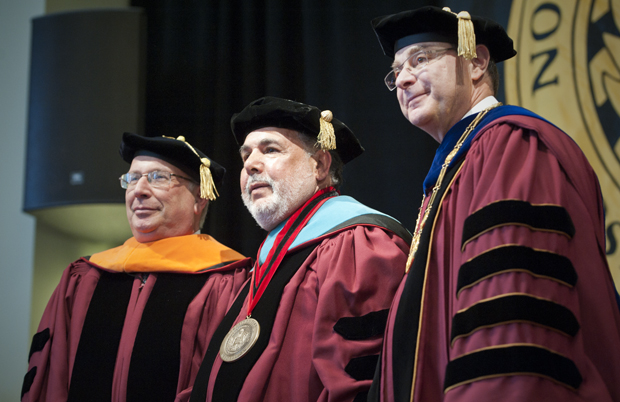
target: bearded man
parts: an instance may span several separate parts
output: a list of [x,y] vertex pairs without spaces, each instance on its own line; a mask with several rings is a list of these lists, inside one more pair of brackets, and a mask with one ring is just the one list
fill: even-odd
[[244,165],[240,182],[244,202],[256,221],[268,234],[260,248],[250,283],[242,290],[212,339],[194,386],[190,401],[342,401],[365,400],[381,347],[388,308],[404,272],[410,234],[399,222],[346,196],[340,196],[337,189],[342,182],[342,166],[362,153],[363,149],[349,128],[326,111],[305,104],[266,96],[253,102],[233,117],[231,123]]

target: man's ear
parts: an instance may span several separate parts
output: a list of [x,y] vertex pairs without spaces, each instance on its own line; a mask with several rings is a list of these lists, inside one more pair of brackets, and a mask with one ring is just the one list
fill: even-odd
[[329,175],[329,171],[332,163],[332,157],[329,151],[318,150],[313,156],[316,161],[316,168],[315,173],[317,181],[321,182],[326,179]]
[[476,81],[483,77],[484,73],[487,71],[490,59],[490,53],[488,48],[484,45],[476,45],[476,52],[477,56],[471,60],[473,68],[472,75],[472,79]]
[[199,193],[196,197],[196,201],[193,206],[195,215],[201,216],[202,212],[208,205],[209,200],[206,198],[201,198]]

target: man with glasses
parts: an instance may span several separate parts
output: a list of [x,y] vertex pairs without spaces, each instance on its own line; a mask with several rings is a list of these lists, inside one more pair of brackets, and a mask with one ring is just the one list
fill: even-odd
[[127,216],[133,236],[121,246],[77,260],[67,268],[44,313],[31,347],[29,369],[24,381],[21,401],[174,401],[178,391],[192,385],[204,351],[233,298],[247,277],[250,260],[205,234],[199,234],[210,201],[214,200],[225,169],[181,138],[150,138],[124,133],[120,149],[121,157],[130,164],[129,172],[120,176],[120,183],[125,192]]
[[337,189],[342,183],[342,166],[361,154],[363,149],[351,130],[328,111],[302,103],[266,96],[253,102],[231,120],[232,129],[239,146],[243,166],[240,183],[243,201],[257,222],[268,234],[259,251],[251,280],[239,295],[212,339],[191,394],[191,402],[218,401],[365,401],[379,353],[389,305],[404,272],[410,234],[394,219],[339,193]]
[[403,114],[411,123],[425,131],[440,144],[424,185],[424,192],[407,265],[407,273],[390,309],[382,357],[368,400],[375,401],[620,401],[620,317],[615,298],[615,290],[606,260],[603,206],[597,177],[580,149],[563,131],[534,113],[515,106],[501,106],[495,97],[498,86],[497,64],[516,55],[512,41],[500,25],[487,19],[431,6],[373,19],[372,24],[384,53],[394,61],[385,82],[389,90],[395,91]]

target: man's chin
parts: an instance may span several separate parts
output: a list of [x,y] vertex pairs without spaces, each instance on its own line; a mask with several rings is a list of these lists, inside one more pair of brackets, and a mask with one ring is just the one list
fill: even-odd
[[418,108],[412,108],[407,110],[406,117],[409,122],[413,125],[418,126],[418,125],[423,123],[424,117],[423,111]]
[[164,237],[156,231],[155,228],[147,228],[141,227],[139,228],[132,228],[132,232],[133,236],[138,242],[143,243],[155,241]]
[[259,211],[271,210],[274,209],[274,203],[271,196],[262,196],[258,197],[253,197],[250,201],[248,207],[254,210]]
[[263,202],[265,203],[253,203],[247,206],[249,211],[259,226],[265,230],[269,231],[278,224],[281,219],[281,212],[277,206],[272,203]]

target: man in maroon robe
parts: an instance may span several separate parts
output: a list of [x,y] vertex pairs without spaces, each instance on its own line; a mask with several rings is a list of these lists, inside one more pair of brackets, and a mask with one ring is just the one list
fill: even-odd
[[179,391],[192,385],[204,351],[233,298],[247,278],[250,260],[205,234],[199,234],[209,201],[215,199],[216,189],[225,173],[225,169],[180,137],[176,139],[168,137],[150,138],[124,133],[119,153],[131,166],[129,172],[120,177],[121,187],[125,189],[127,215],[133,236],[121,246],[73,262],[65,271],[45,310],[30,350],[29,369],[24,380],[21,401],[107,401],[173,401]]
[[258,223],[268,234],[260,249],[250,282],[239,295],[212,339],[194,386],[190,401],[364,401],[369,388],[381,347],[387,313],[395,291],[403,276],[410,235],[397,221],[346,196],[340,196],[336,189],[342,180],[342,166],[362,153],[363,149],[349,128],[332,115],[313,106],[278,98],[266,97],[254,101],[232,119],[231,123],[244,165],[241,174],[241,188],[243,201]]
[[395,90],[405,118],[440,142],[435,159],[424,184],[424,196],[407,265],[408,272],[398,290],[390,311],[381,362],[368,399],[375,401],[587,401],[608,402],[620,400],[620,318],[613,281],[606,261],[603,205],[596,175],[575,142],[557,127],[531,112],[514,106],[501,106],[494,97],[498,86],[496,64],[515,55],[512,41],[500,25],[487,19],[433,7],[426,7],[374,19],[372,24],[385,54],[393,59],[392,69],[384,81],[390,90]]

